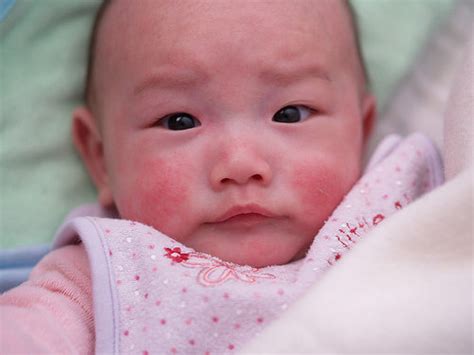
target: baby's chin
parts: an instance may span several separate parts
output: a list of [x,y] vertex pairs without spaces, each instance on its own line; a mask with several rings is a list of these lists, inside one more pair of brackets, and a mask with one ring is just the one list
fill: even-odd
[[247,235],[240,243],[227,240],[223,237],[219,238],[221,243],[212,242],[208,243],[186,243],[184,240],[183,244],[192,248],[198,252],[202,252],[218,258],[224,261],[240,265],[246,265],[256,268],[260,268],[277,265],[284,265],[303,258],[306,254],[311,243],[310,241],[303,242],[303,240],[294,240],[290,244],[292,237],[282,238],[279,235],[274,238],[267,238],[255,235],[251,236]]

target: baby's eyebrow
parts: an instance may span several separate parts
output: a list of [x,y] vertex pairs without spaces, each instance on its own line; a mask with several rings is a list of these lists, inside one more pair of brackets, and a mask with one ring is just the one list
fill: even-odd
[[137,96],[148,90],[153,88],[182,90],[183,89],[197,86],[199,84],[203,85],[203,82],[207,81],[207,77],[204,73],[200,73],[192,71],[185,71],[177,73],[171,73],[168,71],[162,71],[164,72],[153,73],[147,76],[134,87],[132,95]]
[[[133,96],[138,96],[150,89],[163,89],[182,90],[188,88],[193,88],[199,85],[203,85],[209,80],[209,76],[205,72],[192,70],[178,71],[173,73],[169,70],[161,70],[158,72],[152,73],[147,76],[134,87],[133,92]],[[315,78],[330,82],[332,81],[327,71],[318,65],[312,64],[311,65],[295,66],[290,68],[286,66],[268,68],[261,71],[258,76],[263,81],[282,86],[286,86],[299,81],[310,78]]]
[[314,64],[310,64],[312,65],[298,66],[293,68],[283,67],[278,67],[270,68],[266,70],[261,72],[260,77],[262,80],[278,84],[282,86],[284,85],[288,85],[301,80],[311,78],[315,78],[330,82],[333,81],[332,80],[328,72],[322,66]]

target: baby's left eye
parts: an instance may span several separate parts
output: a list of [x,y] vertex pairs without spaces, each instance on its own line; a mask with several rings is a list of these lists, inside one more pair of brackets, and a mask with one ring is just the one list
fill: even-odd
[[272,119],[273,121],[283,123],[292,123],[299,122],[304,120],[310,116],[312,110],[307,107],[300,105],[291,105],[282,108],[276,113],[274,115]]
[[186,130],[194,128],[201,125],[200,121],[196,118],[190,114],[183,112],[179,112],[181,113],[176,113],[168,115],[162,118],[158,121],[158,125],[163,127],[169,130],[176,131]]

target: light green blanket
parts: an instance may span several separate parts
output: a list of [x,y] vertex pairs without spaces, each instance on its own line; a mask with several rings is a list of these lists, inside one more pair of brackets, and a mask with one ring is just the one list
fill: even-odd
[[[87,40],[90,26],[99,1],[89,0],[17,0],[0,23],[0,107],[1,111],[0,132],[0,239],[2,248],[27,245],[50,241],[56,229],[70,209],[82,203],[94,201],[95,196],[94,190],[73,148],[70,137],[70,118],[72,109],[81,102],[81,96],[85,66]],[[373,88],[379,100],[379,107],[383,107],[397,82],[405,72],[436,25],[450,10],[453,0],[353,0],[356,10],[359,15],[363,48],[372,81]]]

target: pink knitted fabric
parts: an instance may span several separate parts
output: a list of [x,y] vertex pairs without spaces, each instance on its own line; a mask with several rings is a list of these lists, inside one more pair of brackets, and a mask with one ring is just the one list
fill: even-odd
[[94,292],[97,352],[167,353],[220,354],[233,352],[279,315],[320,277],[323,271],[336,262],[366,233],[390,215],[424,193],[441,183],[442,179],[440,162],[436,152],[428,141],[420,135],[413,135],[400,144],[398,139],[390,138],[373,158],[378,159],[390,152],[390,156],[379,163],[373,161],[368,172],[354,187],[317,235],[305,259],[286,265],[265,267],[260,269],[236,265],[186,247],[150,227],[131,221],[90,217],[76,218],[61,230],[57,243],[58,247],[70,242],[79,234],[89,255],[94,283]]
[[35,267],[28,280],[20,286],[0,295],[0,354],[93,354],[95,342],[94,319],[92,303],[92,287],[89,271],[88,259],[82,244],[68,246],[51,252]]

